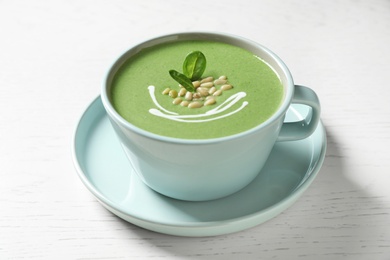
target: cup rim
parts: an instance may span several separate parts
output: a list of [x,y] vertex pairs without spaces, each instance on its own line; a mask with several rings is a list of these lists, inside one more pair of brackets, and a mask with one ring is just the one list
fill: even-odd
[[[101,99],[106,111],[109,115],[112,118],[122,126],[129,130],[147,138],[164,142],[180,144],[209,144],[229,141],[245,137],[251,135],[260,130],[272,124],[285,114],[291,102],[294,92],[294,84],[292,76],[287,66],[276,54],[266,47],[252,40],[240,36],[227,33],[200,31],[191,31],[187,32],[180,32],[162,35],[144,40],[132,46],[120,54],[109,67],[105,75],[101,90]],[[108,83],[112,74],[115,73],[115,69],[121,61],[127,59],[130,52],[147,47],[154,46],[156,42],[158,44],[172,40],[189,37],[190,36],[200,38],[204,37],[205,40],[213,39],[214,40],[223,42],[227,40],[238,41],[246,44],[258,49],[260,49],[273,59],[285,76],[286,82],[284,85],[284,96],[281,104],[276,112],[265,121],[258,125],[245,131],[235,134],[216,138],[198,139],[189,139],[166,136],[153,133],[134,125],[123,118],[115,109],[111,103],[108,91],[110,87]],[[275,69],[272,65],[268,64],[271,68]],[[242,46],[237,46],[242,48]]]

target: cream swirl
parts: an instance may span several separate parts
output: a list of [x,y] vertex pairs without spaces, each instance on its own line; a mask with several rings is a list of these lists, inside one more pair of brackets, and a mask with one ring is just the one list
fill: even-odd
[[[221,104],[215,108],[208,111],[202,114],[190,115],[179,115],[178,113],[170,111],[162,107],[158,102],[155,96],[155,86],[149,86],[148,89],[152,100],[158,109],[153,108],[149,109],[149,113],[153,114],[153,115],[157,116],[176,121],[183,122],[195,123],[206,122],[216,120],[227,117],[234,114],[238,112],[248,105],[248,102],[246,101],[243,102],[240,107],[230,112],[225,114],[219,115],[220,114],[228,109],[237,103],[246,96],[246,92],[239,92],[231,96],[227,99]],[[201,119],[201,118],[213,116],[214,115],[218,115],[218,116],[210,118]]]

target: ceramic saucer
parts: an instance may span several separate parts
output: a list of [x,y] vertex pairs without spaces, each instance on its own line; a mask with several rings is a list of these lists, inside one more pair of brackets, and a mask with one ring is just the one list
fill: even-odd
[[[312,136],[304,140],[288,142],[280,142],[276,144],[265,166],[254,181],[242,190],[230,196],[217,200],[202,202],[189,202],[172,199],[155,192],[143,184],[132,171],[132,167],[126,157],[113,130],[99,97],[88,106],[80,120],[74,134],[73,157],[78,174],[85,185],[101,204],[114,214],[135,225],[154,231],[167,234],[183,236],[209,236],[225,234],[240,231],[260,224],[276,216],[295,202],[313,181],[323,163],[326,147],[326,134],[321,122]],[[305,112],[304,107],[293,104],[286,116],[286,120],[300,119]]]

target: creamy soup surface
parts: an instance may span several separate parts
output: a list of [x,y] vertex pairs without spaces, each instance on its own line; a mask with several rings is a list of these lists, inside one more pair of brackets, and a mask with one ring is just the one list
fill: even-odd
[[[142,50],[137,54],[126,61],[115,74],[111,87],[111,99],[114,107],[119,114],[130,123],[142,129],[159,135],[185,139],[205,139],[222,137],[236,134],[253,128],[267,120],[280,106],[283,96],[283,87],[279,77],[270,66],[261,59],[248,51],[238,47],[220,42],[204,41],[180,41],[182,42],[166,43]],[[224,90],[220,95],[208,94],[209,97],[202,96],[199,98],[200,108],[188,108],[188,103],[195,102],[196,98],[187,101],[186,96],[178,96],[174,98],[162,92],[168,88],[180,93],[180,86],[169,74],[169,70],[173,69],[182,72],[182,66],[186,55],[193,51],[200,51],[205,55],[207,62],[207,67],[201,78],[213,77],[213,82],[222,76],[226,76],[226,82],[215,86],[213,91],[209,85],[206,89],[211,92],[219,90],[224,85],[231,85],[232,89]],[[216,101],[211,104],[206,104],[207,99],[212,98]],[[186,106],[178,100],[172,102],[177,98],[187,102]]]

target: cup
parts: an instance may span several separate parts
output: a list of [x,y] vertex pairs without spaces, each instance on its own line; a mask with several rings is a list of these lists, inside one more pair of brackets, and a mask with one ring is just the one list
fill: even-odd
[[[189,32],[162,36],[144,42],[132,47],[117,59],[107,73],[101,92],[101,99],[113,127],[132,166],[134,171],[145,184],[157,192],[176,199],[192,201],[201,201],[217,199],[230,195],[240,190],[250,183],[259,174],[276,142],[298,140],[306,138],[312,134],[316,128],[319,121],[320,111],[320,103],[314,91],[304,86],[294,85],[292,76],[283,61],[266,47],[247,39],[233,35],[203,32]],[[270,65],[280,77],[284,90],[284,97],[278,110],[265,122],[249,130],[234,135],[218,138],[197,140],[189,139],[184,139],[162,136],[146,131],[133,125],[121,117],[113,107],[110,96],[110,90],[114,75],[125,61],[143,49],[163,43],[174,42],[184,40],[199,40],[218,41],[241,47],[260,57]],[[310,107],[308,115],[300,121],[294,122],[284,122],[285,115],[292,103],[302,104]],[[202,153],[202,163],[195,159]]]

